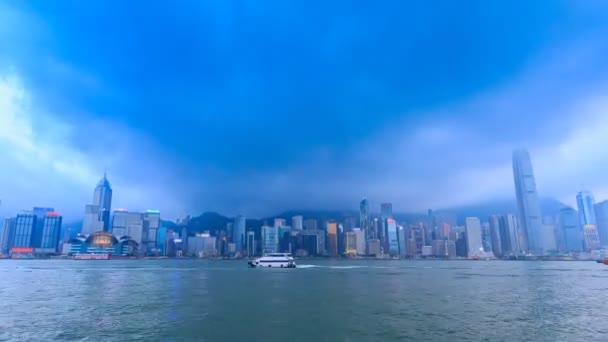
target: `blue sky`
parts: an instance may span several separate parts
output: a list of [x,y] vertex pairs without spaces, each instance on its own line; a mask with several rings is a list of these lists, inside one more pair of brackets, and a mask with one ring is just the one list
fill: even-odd
[[79,217],[105,167],[115,190],[114,206],[137,210],[157,207],[170,218],[206,210],[261,216],[292,208],[351,209],[365,195],[374,203],[392,201],[397,212],[449,207],[515,197],[510,162],[513,148],[526,147],[531,152],[540,194],[573,203],[577,191],[590,188],[599,200],[608,198],[608,44],[608,4],[600,1],[384,1],[375,3],[352,1],[57,1],[3,1],[0,5],[0,179],[1,215],[36,206],[54,206],[69,218]]

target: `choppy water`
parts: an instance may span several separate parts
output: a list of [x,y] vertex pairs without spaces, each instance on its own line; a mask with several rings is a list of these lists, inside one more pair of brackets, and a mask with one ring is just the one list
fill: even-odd
[[309,261],[299,269],[247,269],[244,261],[163,260],[151,261],[66,261],[62,260],[12,261],[0,261],[0,341],[370,341],[411,340],[452,341],[463,340],[512,341],[608,341],[608,267],[591,262],[419,261]]

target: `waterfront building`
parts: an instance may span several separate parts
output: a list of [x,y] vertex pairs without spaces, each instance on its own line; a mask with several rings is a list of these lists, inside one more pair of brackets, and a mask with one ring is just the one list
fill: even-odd
[[386,219],[387,227],[388,251],[387,251],[391,256],[395,256],[399,254],[399,245],[397,227],[396,222],[393,218]]
[[248,231],[246,237],[246,246],[247,256],[250,257],[254,256],[257,254],[256,249],[255,236],[255,232],[253,231]]
[[502,255],[513,254],[520,254],[518,234],[517,223],[515,216],[511,214],[499,216],[499,224],[500,246],[501,251]]
[[423,246],[421,255],[424,257],[428,257],[433,255],[433,253],[432,246]]
[[608,246],[608,200],[595,204],[595,212],[597,224],[596,228],[597,228],[600,238],[600,242],[602,246]]
[[466,231],[468,256],[469,258],[476,257],[481,257],[484,251],[483,247],[482,238],[481,225],[480,220],[476,217],[467,217],[465,221],[465,225]]
[[501,233],[500,220],[497,215],[493,215],[489,217],[489,224],[491,240],[492,248],[493,255],[497,258],[501,258],[503,254],[503,244],[501,238]]
[[233,241],[235,245],[236,250],[239,254],[243,250],[245,238],[246,230],[246,218],[242,215],[237,215],[234,220],[233,233]]
[[301,248],[307,251],[308,256],[314,256],[325,255],[325,243],[326,241],[325,236],[325,232],[318,230],[309,230],[307,229],[302,231],[299,235],[301,240]]
[[447,257],[449,258],[453,258],[457,256],[456,251],[456,245],[454,241],[447,240],[446,243],[446,249]]
[[143,215],[142,240],[142,245],[145,246],[145,253],[149,255],[160,255],[160,251],[157,247],[158,243],[158,231],[160,227],[161,222],[160,215],[160,211],[156,210],[148,209]]
[[482,228],[482,240],[483,250],[486,252],[492,252],[492,238],[490,228],[490,226],[488,222],[483,222],[481,226]]
[[111,231],[113,235],[119,239],[123,237],[127,237],[137,243],[139,247],[143,247],[140,252],[144,253],[147,246],[143,246],[144,235],[144,214],[137,212],[130,212],[123,209],[116,209],[113,214]]
[[432,255],[436,257],[444,258],[447,257],[447,246],[446,244],[447,240],[437,239],[432,241]]
[[272,226],[274,227],[264,225],[261,229],[262,237],[262,254],[275,253],[278,251],[279,243],[279,235],[277,226]]
[[591,192],[587,191],[581,191],[576,195],[578,209],[579,219],[581,227],[584,227],[588,225],[592,225],[596,226],[597,224],[595,212],[595,201],[593,196]]
[[399,250],[399,256],[403,258],[407,257],[407,240],[406,235],[407,237],[406,231],[403,226],[398,226],[397,229],[398,240]]
[[98,205],[85,205],[85,213],[83,221],[82,234],[86,236],[98,231],[102,231],[104,222],[100,220],[100,213]]
[[583,231],[585,247],[585,250],[589,251],[596,250],[600,248],[600,241],[598,232],[594,224],[588,224],[584,226]]
[[327,250],[330,256],[334,256],[334,257],[338,256],[338,230],[337,223],[332,221],[331,221],[327,223]]
[[533,169],[529,153],[525,150],[516,150],[513,154],[513,172],[519,215],[519,227],[522,233],[519,237],[519,249],[523,252],[531,252],[537,254],[542,254],[542,244],[540,240],[541,220],[541,212]]
[[282,218],[275,218],[274,221],[274,227],[278,228],[286,226],[286,220]]
[[555,225],[553,224],[544,224],[542,225],[541,236],[541,240],[543,244],[543,249],[545,252],[550,251],[555,251],[557,250],[557,246],[555,234]]
[[0,254],[8,254],[12,246],[13,241],[14,237],[14,232],[15,226],[14,228],[15,218],[5,218],[3,222],[2,229],[0,232]]
[[57,253],[60,239],[61,235],[62,217],[59,213],[53,211],[51,212],[46,212],[44,218],[39,222],[42,222],[42,229],[41,233],[40,244],[37,248],[36,252],[38,253],[53,254]]
[[348,256],[353,256],[357,255],[357,243],[356,236],[355,232],[351,231],[344,233],[345,239],[345,254]]
[[381,255],[381,251],[380,240],[376,239],[370,239],[366,241],[367,245],[367,254],[372,256],[376,256]]
[[563,237],[564,244],[565,248],[564,252],[570,253],[574,252],[578,252],[582,251],[582,243],[583,239],[580,228],[579,223],[579,218],[576,210],[570,207],[563,207],[559,213],[559,220],[560,232]]
[[98,231],[86,237],[82,236],[71,239],[66,243],[63,244],[62,253],[66,255],[73,255],[81,253],[88,254],[105,254],[123,256],[129,256],[138,255],[139,245],[134,241],[126,237],[119,239],[108,232]]
[[371,225],[369,209],[369,202],[365,197],[360,203],[359,217],[360,227],[366,234],[366,239],[375,239],[376,237],[372,232]]
[[33,248],[33,237],[35,226],[36,226],[37,216],[32,213],[26,213],[18,214],[15,219],[14,228],[13,240],[11,244],[11,248],[15,248],[24,247]]
[[357,255],[365,255],[366,253],[365,248],[366,244],[365,239],[365,234],[362,229],[358,228],[354,228],[353,231],[355,235],[356,241],[356,247]]
[[291,225],[294,230],[303,230],[303,216],[299,215],[297,215],[292,217],[292,221]]
[[313,218],[309,218],[304,221],[304,229],[307,230],[314,231],[318,230],[318,227],[317,220]]
[[407,241],[406,255],[409,257],[413,257],[417,255],[417,247],[416,240],[412,238],[408,238]]

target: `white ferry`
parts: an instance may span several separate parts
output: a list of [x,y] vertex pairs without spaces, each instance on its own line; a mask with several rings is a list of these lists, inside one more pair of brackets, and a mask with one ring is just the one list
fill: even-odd
[[252,268],[296,268],[296,264],[293,257],[288,253],[271,253],[259,258],[258,258],[248,262],[249,266]]

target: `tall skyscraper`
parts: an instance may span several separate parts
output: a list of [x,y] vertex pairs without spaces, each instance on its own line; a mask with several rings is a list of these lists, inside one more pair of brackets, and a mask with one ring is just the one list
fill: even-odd
[[386,221],[387,226],[387,230],[388,250],[384,252],[396,257],[399,253],[399,242],[396,221],[389,217]]
[[493,215],[489,217],[489,223],[491,239],[492,251],[496,258],[501,258],[503,254],[503,247],[502,249],[503,244],[501,239],[500,224],[500,220],[497,215]]
[[140,246],[140,253],[146,252],[147,246],[144,245],[144,239],[145,235],[144,230],[144,213],[132,212],[120,209],[122,210],[115,210],[113,215],[111,233],[119,239],[124,236],[128,236]]
[[304,221],[304,229],[314,231],[318,229],[318,227],[317,220],[313,218],[309,218]]
[[292,222],[291,224],[293,229],[296,230],[302,230],[303,228],[303,218],[301,215],[297,215],[292,217]]
[[577,213],[575,209],[569,207],[565,207],[560,209],[559,216],[559,223],[560,229],[563,239],[563,243],[565,247],[564,252],[578,252],[582,251],[582,240],[583,240],[579,223],[579,218]]
[[278,232],[278,228],[273,226],[273,227],[264,225],[261,229],[262,237],[262,254],[272,253],[276,253],[278,249],[279,241]]
[[540,240],[541,223],[541,214],[536,185],[532,165],[529,154],[526,150],[516,150],[513,154],[513,173],[519,213],[519,224],[524,236],[520,238],[520,249],[538,254],[542,254],[542,244]]
[[0,254],[8,254],[12,245],[13,240],[14,236],[14,228],[15,218],[5,218],[3,222],[2,230],[0,232]]
[[362,228],[366,234],[366,239],[374,239],[375,237],[371,228],[371,225],[369,213],[369,203],[368,201],[365,197],[360,203],[360,228]]
[[149,209],[144,213],[144,217],[142,233],[143,233],[142,241],[145,246],[145,254],[156,255],[161,254],[157,247],[158,243],[158,231],[161,225],[160,212],[159,210],[153,210]]
[[14,228],[14,232],[12,244],[11,248],[16,247],[33,247],[33,236],[36,223],[38,217],[32,213],[23,213],[17,215],[15,219]]
[[393,216],[392,203],[387,203],[382,203],[381,206],[381,219],[384,220],[389,218],[393,218]]
[[246,230],[246,218],[242,215],[237,215],[234,220],[233,233],[233,241],[235,244],[236,251],[240,253],[243,249],[244,245]]
[[248,231],[246,235],[246,244],[247,256],[250,257],[256,255],[255,235],[255,231]]
[[334,256],[334,257],[338,256],[338,230],[337,223],[335,222],[328,222],[327,225],[327,250],[330,256]]
[[596,250],[600,248],[600,242],[599,235],[597,231],[596,226],[592,224],[588,224],[584,226],[583,231],[584,238],[585,248],[587,251]]
[[576,195],[580,224],[582,228],[588,225],[597,225],[596,217],[595,212],[595,201],[593,196],[591,192],[587,191],[581,191]]
[[597,224],[597,229],[600,237],[600,241],[602,246],[608,246],[608,200],[595,204],[595,212]]
[[501,251],[503,255],[510,254],[516,254],[520,253],[519,242],[517,228],[517,221],[514,215],[510,214],[500,216],[499,221],[499,227],[501,247]]
[[109,182],[107,178],[107,175],[104,171],[104,176],[98,183],[94,191],[93,204],[99,206],[99,221],[103,222],[102,226],[104,231],[109,231],[110,227],[110,217],[112,197],[112,189]]
[[481,224],[480,220],[476,217],[468,217],[465,221],[466,235],[467,239],[467,243],[468,257],[478,257],[482,256],[484,252],[482,240],[482,231]]

